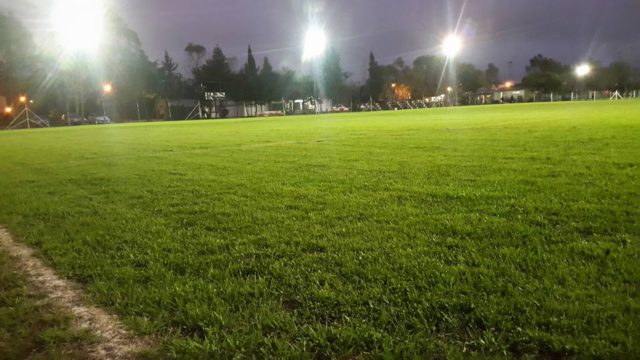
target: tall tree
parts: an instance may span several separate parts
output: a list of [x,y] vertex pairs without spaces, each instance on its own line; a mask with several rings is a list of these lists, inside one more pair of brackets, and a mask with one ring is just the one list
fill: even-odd
[[325,94],[328,98],[334,101],[338,101],[342,97],[346,79],[349,75],[343,71],[341,65],[341,59],[334,47],[330,48],[325,57],[322,69]]
[[249,46],[248,49],[247,61],[243,69],[244,69],[244,73],[249,77],[256,77],[258,74],[258,69],[255,58],[253,55],[251,46]]
[[398,57],[393,63],[391,67],[395,77],[392,81],[405,84],[409,84],[411,82],[412,72],[410,67],[406,63],[402,57]]
[[413,80],[410,84],[414,93],[414,97],[419,98],[436,95],[443,69],[445,65],[445,60],[442,56],[421,56],[415,59],[413,63]]
[[265,102],[275,101],[280,99],[281,95],[278,91],[278,82],[279,78],[278,74],[274,71],[272,66],[268,58],[264,56],[263,64],[259,72],[259,77],[260,87],[261,93],[258,99]]
[[478,90],[482,86],[484,78],[483,72],[477,69],[473,64],[464,63],[460,63],[456,65],[458,77],[458,81],[461,87],[464,92],[474,92]]
[[631,88],[632,80],[633,70],[630,64],[620,61],[612,63],[608,68],[609,78],[608,90],[618,90],[622,92],[629,90]]
[[546,73],[561,74],[567,71],[569,68],[558,61],[554,59],[546,57],[540,54],[530,59],[530,65],[526,66],[526,70],[528,74],[537,73]]
[[19,93],[28,91],[36,65],[35,61],[37,51],[30,33],[20,20],[13,16],[0,13],[0,95],[4,95],[10,98],[15,98]]
[[549,93],[550,92],[557,92],[562,90],[569,68],[558,61],[539,54],[530,60],[530,64],[526,67],[527,75],[523,78],[522,83],[527,89],[538,90]]
[[200,67],[194,69],[193,71],[194,79],[200,83],[207,83],[218,88],[217,90],[221,90],[228,91],[232,74],[232,71],[227,58],[222,50],[219,46],[216,46],[213,51],[211,57]]
[[241,81],[243,84],[243,100],[248,100],[255,101],[259,100],[260,88],[259,70],[257,66],[255,58],[252,52],[251,46],[248,47],[247,61],[240,75],[242,77]]
[[493,85],[497,85],[499,82],[499,72],[500,74],[499,68],[492,63],[489,63],[486,70],[484,74],[486,83],[490,86]]
[[165,98],[173,98],[178,96],[179,89],[181,80],[181,76],[177,71],[178,65],[169,54],[166,50],[163,59],[158,67],[158,71],[160,83],[160,91],[161,95]]
[[[104,81],[112,82],[115,89],[112,96],[112,103],[117,104],[116,112],[123,117],[131,118],[135,117],[138,99],[143,108],[143,114],[152,114],[146,108],[147,102],[151,108],[154,102],[146,99],[153,100],[157,95],[156,91],[157,85],[157,64],[150,61],[136,32],[130,28],[124,20],[112,12],[107,19],[107,37],[104,42],[105,55],[102,62],[106,78],[96,78],[92,80],[98,84],[92,84],[92,89],[97,89],[97,99],[101,97],[100,83]],[[96,74],[96,68],[91,73]]]
[[369,76],[366,85],[368,96],[376,100],[381,99],[384,89],[385,82],[383,77],[382,70],[380,66],[376,60],[373,52],[370,52],[369,59],[369,66],[368,70]]
[[178,67],[178,65],[169,54],[165,49],[164,57],[161,63],[160,69],[162,73],[167,75],[167,76],[175,74],[176,71]]

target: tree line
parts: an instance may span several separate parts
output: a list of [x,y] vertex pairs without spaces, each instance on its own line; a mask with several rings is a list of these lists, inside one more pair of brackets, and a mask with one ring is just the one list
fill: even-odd
[[[250,45],[240,67],[236,59],[227,57],[218,45],[209,51],[202,44],[188,43],[184,50],[190,70],[184,76],[179,70],[178,64],[167,51],[158,62],[149,59],[137,34],[116,14],[109,13],[107,19],[107,36],[97,57],[76,56],[61,58],[55,47],[40,47],[36,45],[30,32],[19,19],[9,14],[0,14],[0,95],[12,100],[25,92],[36,100],[35,107],[41,112],[70,112],[80,114],[99,112],[100,104],[104,99],[100,84],[107,81],[113,84],[114,91],[109,100],[123,118],[134,118],[142,111],[142,117],[153,117],[153,105],[162,100],[186,98],[195,99],[202,96],[203,86],[225,92],[230,100],[264,103],[286,99],[299,99],[319,94],[336,102],[348,103],[387,99],[392,96],[391,84],[402,84],[411,89],[413,99],[441,94],[444,88],[452,86],[459,92],[473,93],[482,88],[489,89],[505,80],[497,66],[489,63],[485,69],[479,69],[473,64],[458,62],[448,65],[445,57],[434,55],[420,56],[408,65],[401,57],[390,64],[380,64],[372,52],[369,57],[368,76],[363,84],[352,80],[351,74],[343,70],[339,53],[331,47],[319,62],[319,75],[316,82],[312,76],[287,68],[275,70],[267,56],[256,60]],[[593,60],[594,72],[582,82],[573,74],[573,67],[542,55],[537,55],[531,59],[521,82],[523,88],[545,92],[567,92],[582,87],[592,90],[627,90],[640,88],[640,72],[621,60],[603,67]],[[450,76],[456,73],[455,82]]]

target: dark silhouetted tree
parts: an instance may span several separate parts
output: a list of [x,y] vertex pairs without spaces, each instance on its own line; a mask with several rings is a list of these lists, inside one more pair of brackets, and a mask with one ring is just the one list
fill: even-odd
[[[147,111],[147,105],[151,110],[158,94],[156,94],[158,73],[156,63],[150,61],[136,32],[131,29],[123,19],[111,12],[108,19],[106,33],[110,35],[103,41],[104,55],[102,64],[105,70],[106,78],[97,80],[101,82],[106,80],[113,83],[115,89],[112,96],[112,103],[117,104],[115,111],[120,117],[129,118],[135,117],[136,111],[136,100],[140,101],[143,108],[143,116],[150,118],[153,112],[152,110]],[[100,86],[93,84],[91,89],[95,89],[100,93]]]
[[477,69],[474,65],[466,63],[460,63],[456,65],[458,80],[461,87],[462,91],[467,92],[474,92],[478,90],[482,86],[484,78],[483,72]]
[[445,62],[445,58],[438,56],[420,56],[414,60],[413,65],[412,77],[413,79],[410,85],[413,88],[414,98],[419,98],[436,95],[438,88],[440,79]]
[[487,85],[491,86],[492,85],[496,85],[500,82],[499,75],[500,73],[499,68],[492,63],[489,63],[486,70],[485,71],[484,75],[485,79]]
[[618,90],[623,92],[631,89],[633,70],[631,65],[625,62],[618,61],[613,63],[608,67],[609,79],[608,90]]
[[232,71],[226,56],[220,47],[216,46],[213,50],[212,55],[203,65],[193,70],[194,79],[199,83],[206,84],[217,88],[216,90],[223,90],[227,91],[229,87],[232,75]]
[[177,72],[178,64],[170,56],[166,50],[163,59],[158,67],[160,94],[165,98],[174,98],[179,96],[181,79],[181,75]]
[[332,46],[328,51],[324,59],[322,67],[322,74],[325,96],[334,101],[342,100],[344,96],[345,80],[351,75],[343,71],[341,65],[341,58],[337,51]]
[[20,20],[14,16],[0,13],[0,95],[4,95],[12,99],[16,97],[19,93],[29,91],[31,86],[35,70],[37,66],[36,61],[36,46],[30,33]]
[[243,68],[241,72],[241,81],[243,85],[242,93],[243,93],[242,99],[245,100],[255,101],[260,100],[260,87],[259,70],[256,64],[256,61],[253,55],[250,45],[248,48],[247,61]]
[[279,100],[281,99],[281,95],[278,90],[279,86],[278,85],[279,76],[273,69],[272,65],[266,56],[263,61],[263,65],[259,71],[260,93],[259,100],[262,101],[267,102]]
[[169,53],[165,50],[164,56],[160,67],[161,72],[167,76],[174,75],[178,67],[178,64],[174,62],[173,58],[170,57]]
[[376,60],[373,52],[370,52],[369,59],[369,66],[368,70],[369,76],[366,84],[367,94],[367,99],[370,97],[376,100],[381,99],[383,94],[384,90],[385,83],[382,69]]
[[526,68],[527,74],[522,81],[523,86],[529,89],[542,91],[543,92],[557,92],[562,90],[567,74],[568,76],[569,68],[558,61],[539,54],[530,60],[530,64]]

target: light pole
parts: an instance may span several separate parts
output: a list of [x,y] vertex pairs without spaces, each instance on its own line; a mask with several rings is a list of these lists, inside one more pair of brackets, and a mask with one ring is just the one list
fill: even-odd
[[30,123],[28,105],[28,101],[27,96],[23,96],[25,95],[19,97],[19,102],[23,104],[24,104],[25,109],[24,111],[26,116],[26,120],[27,126],[30,130]]
[[[105,103],[106,101],[106,97],[112,93],[113,91],[113,87],[111,83],[107,83],[103,84],[103,95],[102,99],[103,111],[103,121],[107,122],[106,121],[106,107]],[[97,117],[96,119],[96,125],[98,124]]]
[[315,108],[316,115],[319,112],[317,94],[317,68],[318,66],[317,61],[325,52],[327,45],[327,38],[323,29],[318,26],[311,26],[307,31],[304,41],[303,62],[311,61],[312,65],[314,94]]
[[587,63],[585,63],[578,65],[575,69],[575,73],[581,86],[579,87],[584,87],[584,79],[591,73],[592,69],[591,65]]
[[[18,99],[19,104],[23,104],[24,106],[23,110],[12,120],[7,129],[11,129],[20,126],[26,122],[27,128],[31,129],[31,125],[32,121],[35,125],[42,126],[49,126],[49,123],[41,118],[36,114],[29,109],[29,103],[33,104],[35,101],[28,99],[27,95],[21,95]],[[5,114],[9,115],[13,112],[13,108],[9,107],[5,107]],[[25,118],[21,119],[24,113]]]
[[455,67],[454,60],[457,55],[462,51],[463,41],[461,37],[454,33],[452,33],[444,38],[441,46],[443,55],[446,57],[446,63],[448,63],[450,72],[450,81],[454,84],[456,84],[456,89],[453,89],[449,86],[446,90],[450,93],[455,90],[455,94],[456,102],[457,104],[457,77],[455,73]]
[[[77,66],[80,62],[80,55],[87,56],[94,56],[102,46],[104,37],[107,8],[104,0],[54,0],[52,9],[51,26],[55,31],[55,40],[65,51],[64,55],[74,60]],[[82,108],[81,115],[85,116],[84,86],[76,83],[74,86],[73,95],[75,102],[76,112],[80,112],[79,104]],[[68,125],[71,125],[69,106],[69,89],[71,82],[67,75],[67,104],[66,108]],[[84,65],[78,73],[82,76],[86,76],[86,71]]]

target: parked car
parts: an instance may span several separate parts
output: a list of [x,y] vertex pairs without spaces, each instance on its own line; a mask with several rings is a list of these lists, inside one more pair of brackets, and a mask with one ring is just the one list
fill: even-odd
[[350,110],[351,109],[343,105],[335,105],[337,106],[333,106],[332,109],[333,112],[349,112]]
[[107,116],[96,116],[95,119],[95,123],[100,124],[110,124],[112,123],[111,119]]
[[65,118],[67,117],[63,117],[63,121],[67,121],[71,126],[75,126],[87,124],[87,120],[80,115],[76,114],[70,114],[68,119]]

